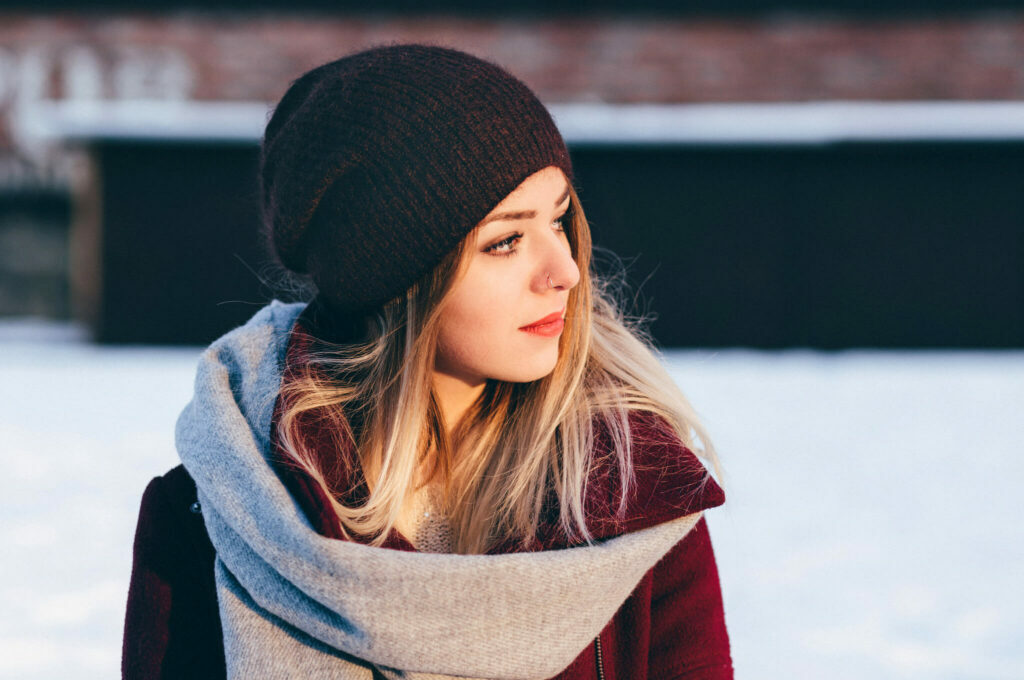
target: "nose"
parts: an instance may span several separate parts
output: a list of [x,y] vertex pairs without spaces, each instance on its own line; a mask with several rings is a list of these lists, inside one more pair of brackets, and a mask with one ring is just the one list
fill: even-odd
[[543,292],[550,289],[563,290],[570,290],[579,282],[580,276],[579,269],[573,257],[569,246],[564,239],[556,236],[549,243],[545,256],[541,258],[540,266],[535,280],[538,291]]

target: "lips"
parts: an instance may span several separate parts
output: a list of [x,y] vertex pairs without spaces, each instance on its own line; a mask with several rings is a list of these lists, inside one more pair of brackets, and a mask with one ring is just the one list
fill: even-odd
[[551,323],[560,320],[564,311],[564,307],[563,309],[548,315],[532,323],[522,327],[521,330],[527,330],[527,329]]
[[560,334],[564,326],[563,314],[565,309],[563,309],[548,315],[532,323],[522,327],[518,330],[546,337],[553,337]]

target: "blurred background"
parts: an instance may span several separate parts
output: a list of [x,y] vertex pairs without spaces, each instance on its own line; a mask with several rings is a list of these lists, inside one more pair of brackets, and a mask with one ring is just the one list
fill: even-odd
[[485,9],[472,2],[167,2],[8,2],[0,5],[0,450],[4,509],[0,636],[0,678],[109,677],[116,676],[135,518],[144,483],[177,463],[172,434],[201,347],[247,318],[275,294],[275,275],[259,249],[255,171],[259,140],[271,107],[295,78],[320,63],[383,41],[420,41],[454,46],[498,62],[526,81],[549,106],[570,146],[580,196],[599,247],[622,258],[635,314],[646,314],[671,371],[707,422],[725,464],[728,505],[708,515],[719,561],[738,678],[1024,678],[1024,539],[1020,498],[1024,344],[1024,2],[785,0],[574,2],[522,0]]

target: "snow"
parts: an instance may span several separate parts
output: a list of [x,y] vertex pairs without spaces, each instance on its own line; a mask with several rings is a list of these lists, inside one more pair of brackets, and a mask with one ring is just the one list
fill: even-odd
[[1024,458],[1018,455],[1024,400],[1024,354],[1014,353],[787,352],[770,354],[733,351],[717,353],[670,352],[671,371],[706,421],[725,462],[728,504],[707,514],[719,562],[738,676],[755,678],[1024,678],[1024,539],[1019,488],[1024,479]]
[[[1024,456],[1018,455],[1024,399],[1024,352],[765,352],[731,351],[666,351],[665,358],[672,373],[704,419],[724,462],[728,504],[707,513],[721,573],[737,676],[743,678],[1024,679],[1024,541],[1019,489],[1024,481]],[[0,323],[0,489],[4,502],[2,578],[0,588],[0,678],[109,678],[117,675],[133,533],[141,493],[149,479],[176,464],[172,433],[177,414],[188,400],[198,348],[114,348],[89,345],[80,331],[62,325]]]
[[[1024,103],[1017,101],[879,101],[819,100],[798,102],[709,102],[678,104],[611,104],[600,102],[551,103],[549,108],[565,140],[570,144],[819,144],[855,141],[1002,141],[1024,139]],[[133,139],[138,140],[208,140],[259,143],[272,105],[262,101],[194,101],[164,98],[112,100],[39,100],[15,109],[11,128],[22,148],[35,148],[55,140]]]

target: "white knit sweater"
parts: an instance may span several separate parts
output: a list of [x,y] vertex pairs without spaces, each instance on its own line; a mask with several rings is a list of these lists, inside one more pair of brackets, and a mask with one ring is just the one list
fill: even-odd
[[413,528],[412,535],[407,537],[414,547],[420,552],[441,553],[452,553],[453,535],[451,524],[446,516],[441,512],[440,505],[437,499],[438,489],[433,485],[429,485],[420,489],[416,494],[413,500]]

